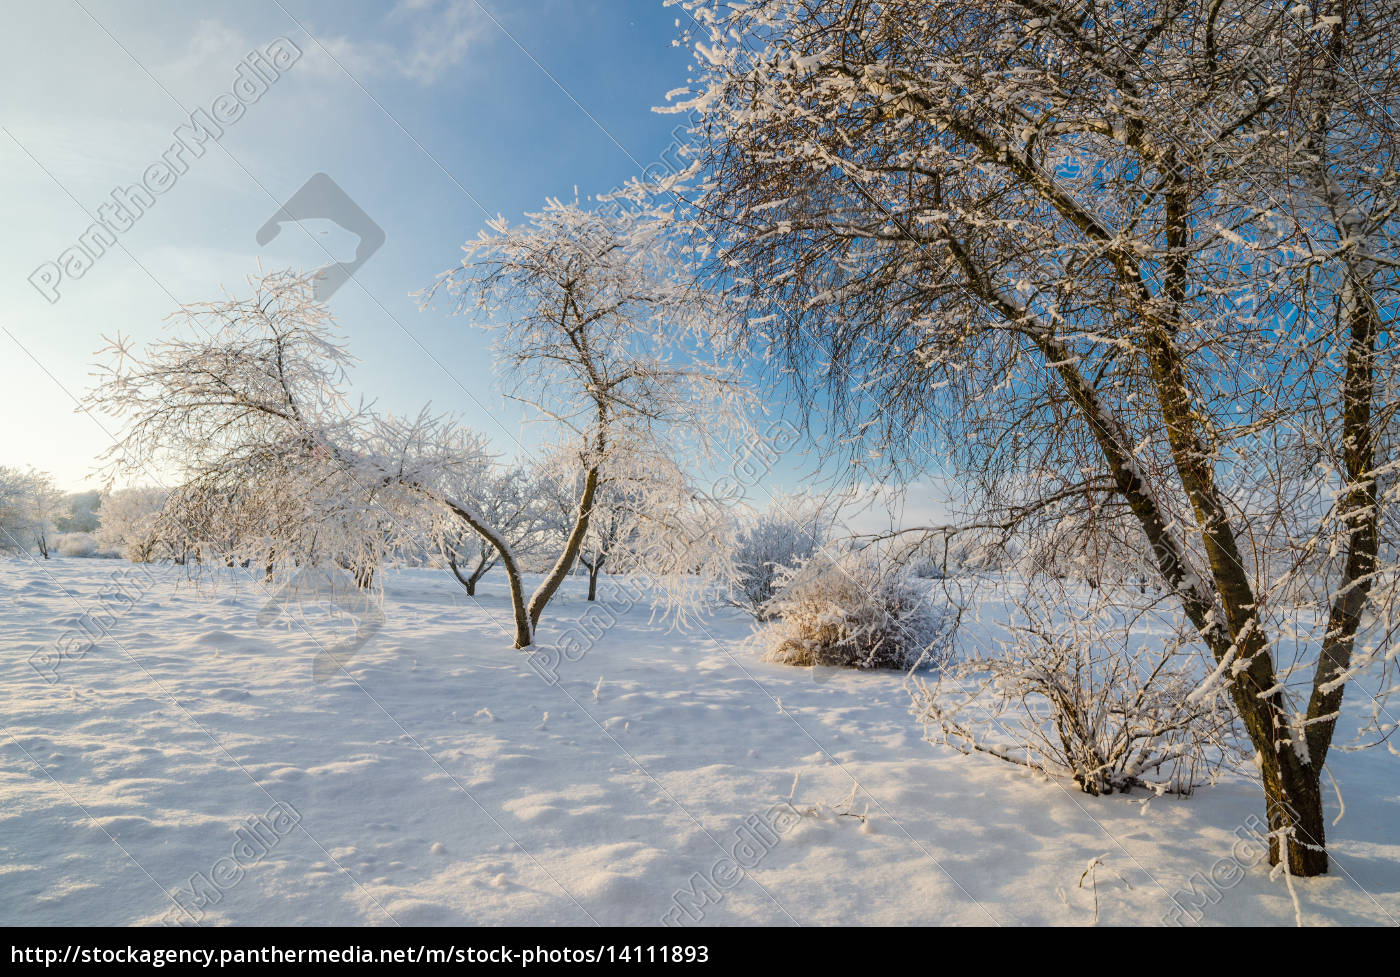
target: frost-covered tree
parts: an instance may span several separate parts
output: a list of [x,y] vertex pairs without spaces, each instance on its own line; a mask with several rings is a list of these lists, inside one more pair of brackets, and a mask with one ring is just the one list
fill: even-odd
[[55,520],[63,513],[64,495],[54,484],[50,476],[42,472],[0,466],[0,552],[27,553],[33,548],[46,560],[50,554],[50,540],[55,532]]
[[[668,213],[649,207],[606,213],[552,200],[519,225],[498,218],[466,245],[460,265],[443,273],[425,296],[425,305],[439,292],[449,295],[459,313],[480,313],[495,336],[495,357],[508,393],[553,427],[555,444],[579,475],[564,543],[529,600],[527,611],[531,627],[585,550],[602,488],[610,478],[625,480],[636,507],[637,552],[647,554],[654,576],[675,581],[702,568],[712,574],[724,574],[728,558],[713,535],[686,531],[679,523],[693,513],[695,472],[716,444],[744,430],[751,402],[734,371],[715,358],[708,345],[718,310],[710,296],[694,287],[673,239]],[[517,588],[516,570],[505,567]]]
[[50,558],[50,540],[57,533],[56,526],[57,519],[65,513],[66,497],[48,474],[31,471],[29,492],[31,511],[31,529],[36,547],[44,559]]
[[[1394,240],[1400,10],[1394,2],[1241,0],[1195,4],[1093,0],[886,0],[769,0],[722,6],[686,2],[696,23],[697,79],[676,109],[697,113],[692,195],[715,280],[740,303],[734,333],[772,353],[833,416],[852,419],[851,445],[872,464],[926,457],[931,434],[979,500],[973,523],[1002,530],[1055,524],[1085,499],[1132,528],[1159,584],[1183,609],[1257,752],[1275,860],[1300,877],[1327,872],[1321,777],[1347,687],[1365,679],[1383,701],[1392,684],[1400,610],[1392,517],[1397,499],[1396,352],[1388,328],[1400,261]],[[1396,731],[1391,713],[1378,704],[1370,729],[1372,742]],[[1273,595],[1310,587],[1320,613]]]
[[97,511],[100,505],[101,494],[100,490],[90,490],[68,495],[62,512],[55,521],[57,531],[61,533],[94,533],[98,526],[98,518]]
[[[638,472],[628,472],[622,458],[614,456],[608,469],[600,474],[587,533],[579,550],[578,565],[588,576],[588,601],[596,601],[598,580],[606,568],[619,572],[636,563],[629,557],[641,537],[639,527],[644,501],[643,485],[636,484]],[[542,537],[553,540],[549,548],[557,550],[560,542],[568,537],[576,520],[576,506],[586,475],[568,451],[556,451],[547,459],[538,487],[543,506],[537,530]]]
[[171,536],[163,531],[162,518],[168,493],[163,488],[148,486],[127,488],[105,493],[100,508],[101,517],[96,535],[97,544],[104,549],[117,552],[132,563],[148,563],[154,561],[162,549],[162,542],[168,542]]
[[625,560],[625,551],[638,539],[638,500],[627,493],[626,487],[615,482],[604,482],[596,496],[589,531],[579,555],[579,563],[587,570],[589,582],[587,600],[596,601],[598,581],[606,566],[619,564]]
[[[109,477],[150,470],[172,471],[180,488],[165,501],[160,521],[167,533],[208,540],[207,547],[226,559],[247,560],[274,573],[295,574],[298,567],[344,566],[364,585],[399,546],[418,545],[446,523],[470,528],[490,538],[497,534],[469,500],[451,495],[451,487],[481,468],[485,452],[481,440],[449,419],[423,413],[410,419],[385,416],[347,398],[347,370],[353,359],[336,335],[329,310],[315,299],[315,277],[282,270],[251,279],[252,295],[185,306],[169,336],[137,351],[119,337],[108,347],[109,358],[88,401],[96,409],[120,419],[123,436],[106,454]],[[529,621],[517,612],[516,641],[522,647],[531,643]]]

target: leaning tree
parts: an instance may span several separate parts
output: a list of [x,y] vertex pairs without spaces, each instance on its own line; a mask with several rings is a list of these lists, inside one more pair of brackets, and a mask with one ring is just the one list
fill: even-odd
[[[482,471],[468,473],[457,493],[474,499],[484,520],[495,528],[510,543],[518,561],[526,561],[538,547],[538,528],[544,518],[546,506],[540,497],[545,480],[524,466],[503,467],[493,463],[484,467]],[[464,525],[446,524],[446,534],[435,541],[450,569],[469,596],[475,596],[478,583],[501,562],[501,552],[489,540]]]
[[738,306],[732,334],[777,355],[812,398],[859,422],[855,443],[884,459],[918,459],[921,439],[935,435],[976,495],[985,527],[1053,526],[1075,511],[1132,527],[1162,586],[1179,603],[1215,666],[1199,695],[1224,685],[1257,752],[1275,860],[1300,877],[1327,872],[1321,778],[1346,688],[1379,682],[1368,732],[1381,740],[1397,728],[1383,697],[1396,656],[1397,592],[1392,514],[1396,500],[1395,349],[1389,330],[1400,259],[1391,229],[1396,208],[1397,4],[1333,0],[1216,0],[1204,4],[1121,0],[759,0],[725,7],[686,1],[698,62],[694,89],[674,107],[696,117],[690,194],[704,257]]

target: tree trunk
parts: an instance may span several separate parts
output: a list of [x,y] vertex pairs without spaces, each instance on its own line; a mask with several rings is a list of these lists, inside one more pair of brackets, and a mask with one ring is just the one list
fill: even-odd
[[533,621],[526,608],[520,571],[512,550],[507,541],[495,529],[484,522],[481,516],[468,506],[446,498],[433,496],[448,507],[454,514],[495,548],[508,579],[515,629],[514,647],[518,649],[530,647],[533,643]]
[[[1289,763],[1287,758],[1275,758],[1276,764],[1282,771],[1282,778],[1265,778],[1266,805],[1270,830],[1270,865],[1278,865],[1286,854],[1288,874],[1299,877],[1312,877],[1328,874],[1329,861],[1325,846],[1325,825],[1320,774],[1316,768],[1296,762]],[[1286,837],[1286,850],[1281,856],[1279,841]],[[1282,749],[1291,751],[1291,747],[1286,745]]]
[[602,560],[596,557],[592,564],[588,565],[589,573],[589,580],[588,601],[596,601],[597,587],[597,583]]
[[[1070,396],[1101,449],[1121,496],[1125,499],[1151,543],[1162,578],[1176,595],[1218,663],[1231,653],[1245,667],[1231,685],[1231,698],[1259,755],[1271,838],[1271,864],[1286,856],[1290,873],[1303,878],[1327,873],[1320,781],[1321,764],[1306,763],[1292,745],[1289,721],[1275,699],[1259,695],[1277,684],[1267,640],[1254,614],[1254,600],[1227,514],[1217,496],[1205,449],[1198,441],[1177,351],[1159,323],[1149,335],[1149,360],[1177,470],[1193,505],[1206,550],[1214,593],[1225,613],[1223,622],[1214,611],[1215,601],[1194,574],[1188,576],[1184,550],[1137,472],[1117,424],[1050,329],[1030,333],[1060,375]],[[994,302],[1014,321],[1023,316],[1000,300]]]
[[536,590],[529,603],[529,615],[532,628],[537,625],[543,610],[576,562],[588,529],[599,479],[599,470],[596,465],[588,470],[579,503],[576,520],[563,552],[549,574]]
[[469,596],[474,596],[476,587],[478,583],[495,564],[495,560],[483,556],[479,561],[477,567],[464,583]]

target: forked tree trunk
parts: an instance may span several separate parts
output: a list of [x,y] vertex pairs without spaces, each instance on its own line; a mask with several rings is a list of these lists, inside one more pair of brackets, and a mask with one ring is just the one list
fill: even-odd
[[529,604],[529,614],[531,626],[536,626],[545,607],[577,561],[590,521],[599,479],[599,469],[595,464],[586,474],[583,491],[580,497],[575,524],[569,536],[564,550],[550,572],[534,593]]
[[495,564],[495,560],[484,556],[478,560],[476,566],[470,574],[463,574],[454,554],[449,553],[447,558],[449,566],[454,575],[463,586],[469,596],[475,596],[475,591],[477,584]]
[[447,560],[449,567],[454,575],[466,590],[469,596],[474,596],[475,592],[476,574],[464,576],[459,565],[456,560],[455,555],[449,553]]

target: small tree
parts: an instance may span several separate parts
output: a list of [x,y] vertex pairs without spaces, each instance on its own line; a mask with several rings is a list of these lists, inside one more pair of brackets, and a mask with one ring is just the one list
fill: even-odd
[[0,551],[22,554],[37,546],[47,559],[47,533],[52,527],[52,519],[58,504],[49,476],[30,470],[26,471],[16,468],[0,467]]
[[637,527],[638,501],[628,495],[625,489],[614,482],[606,482],[596,497],[588,535],[580,552],[579,561],[588,572],[589,582],[587,600],[596,601],[598,580],[606,565],[634,543],[638,534]]
[[162,517],[168,494],[166,490],[156,487],[133,487],[106,493],[100,509],[101,516],[96,537],[99,547],[120,553],[132,563],[148,563],[154,561],[164,539],[168,541],[169,535],[163,532]]
[[[579,552],[578,563],[589,575],[588,601],[596,601],[598,580],[606,567],[628,564],[628,553],[640,539],[639,522],[643,514],[645,478],[641,472],[627,470],[625,460],[615,454],[606,471],[600,474],[588,531]],[[572,532],[576,516],[576,505],[586,474],[567,451],[555,451],[546,463],[539,482],[539,493],[543,504],[537,532],[554,541],[553,549]]]
[[[711,539],[675,532],[673,523],[696,495],[692,470],[709,454],[716,440],[745,429],[750,399],[734,372],[707,355],[717,309],[684,275],[685,266],[670,235],[669,214],[651,207],[605,214],[553,200],[518,226],[499,218],[465,247],[461,265],[444,273],[424,297],[426,305],[439,290],[453,297],[458,312],[484,312],[496,334],[496,359],[511,395],[554,426],[580,475],[563,544],[525,608],[531,629],[584,550],[610,469],[625,479],[638,511],[638,534],[656,543],[637,548],[667,563],[657,571],[673,578],[680,567],[723,573],[723,560]],[[515,591],[520,589],[518,561],[502,561]]]
[[[535,535],[542,518],[541,482],[526,467],[516,466],[506,469],[492,467],[486,472],[472,474],[469,485],[461,486],[460,493],[474,498],[482,517],[510,542],[518,559],[526,559],[532,551]],[[448,525],[448,537],[437,542],[454,575],[470,595],[475,595],[477,585],[484,576],[501,563],[501,552],[488,539],[464,526]]]

